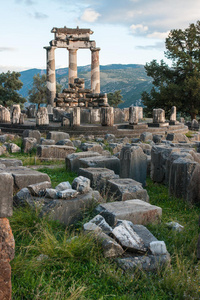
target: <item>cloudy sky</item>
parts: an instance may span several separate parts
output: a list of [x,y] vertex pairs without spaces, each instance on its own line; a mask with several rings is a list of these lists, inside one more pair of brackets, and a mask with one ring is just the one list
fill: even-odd
[[[144,64],[154,59],[161,60],[164,56],[164,41],[171,29],[186,28],[191,23],[195,23],[200,17],[200,0],[84,0],[8,0],[6,1],[0,0],[0,20],[1,28],[0,51],[0,72],[5,72],[8,70],[14,70],[19,71],[31,68],[46,68],[46,54],[43,47],[48,46],[49,41],[53,39],[53,34],[50,32],[53,27],[67,27],[74,28],[78,26],[81,28],[91,28],[95,33],[90,37],[96,41],[97,46],[101,48],[100,57],[100,63],[103,65],[116,63],[127,64]],[[64,49],[56,49],[56,68],[68,67],[68,51]],[[90,50],[80,50],[78,53],[78,65],[85,65],[90,64]]]

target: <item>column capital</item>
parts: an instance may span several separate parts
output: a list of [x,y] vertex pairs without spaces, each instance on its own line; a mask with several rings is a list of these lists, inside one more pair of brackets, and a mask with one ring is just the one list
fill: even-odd
[[48,50],[46,51],[53,50],[57,49],[58,48],[54,46],[46,46],[42,48]]
[[93,52],[94,51],[100,51],[102,49],[98,47],[92,47],[89,49]]

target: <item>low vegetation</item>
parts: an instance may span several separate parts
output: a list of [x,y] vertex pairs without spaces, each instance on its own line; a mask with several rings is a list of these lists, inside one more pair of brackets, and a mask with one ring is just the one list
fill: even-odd
[[[33,211],[28,208],[16,208],[13,216],[10,220],[16,243],[16,253],[15,258],[12,262],[12,273],[13,299],[139,299],[200,299],[200,265],[196,258],[196,247],[198,235],[198,218],[200,214],[200,208],[186,203],[181,199],[170,197],[165,186],[152,183],[149,178],[147,188],[152,204],[163,207],[163,216],[161,224],[148,226],[152,233],[160,240],[164,240],[171,255],[172,260],[171,265],[164,269],[154,273],[145,273],[138,270],[131,274],[125,274],[117,265],[114,259],[104,259],[101,247],[93,237],[84,235],[82,228],[83,223],[91,216],[91,212],[85,212],[83,220],[74,226],[65,227],[57,222],[39,218],[39,211]],[[48,168],[40,169],[50,176],[53,186],[64,180],[72,181],[76,174],[70,173],[61,167],[53,170]],[[167,228],[166,222],[176,221],[185,227],[181,233]]]

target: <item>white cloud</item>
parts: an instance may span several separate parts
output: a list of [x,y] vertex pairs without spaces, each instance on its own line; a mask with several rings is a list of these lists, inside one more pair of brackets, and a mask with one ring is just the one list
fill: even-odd
[[92,9],[91,8],[87,8],[84,12],[82,16],[81,15],[81,20],[87,22],[93,23],[94,22],[98,19],[99,16],[101,16],[99,13]]
[[148,30],[148,26],[145,26],[141,24],[137,24],[137,25],[132,24],[130,27],[131,30],[133,34],[138,33],[144,33]]
[[148,38],[163,39],[164,39],[168,36],[170,31],[164,32],[160,32],[156,31],[152,33],[147,35]]

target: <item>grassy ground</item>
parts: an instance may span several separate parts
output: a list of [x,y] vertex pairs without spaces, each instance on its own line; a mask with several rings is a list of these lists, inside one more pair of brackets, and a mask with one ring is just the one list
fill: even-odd
[[[198,218],[200,214],[200,208],[186,204],[183,200],[169,197],[166,186],[154,184],[149,179],[147,187],[151,204],[163,207],[163,216],[161,224],[148,227],[157,238],[165,241],[172,258],[172,265],[155,273],[145,273],[137,271],[133,274],[125,274],[117,266],[114,260],[104,258],[99,244],[91,237],[83,235],[82,226],[84,220],[75,226],[66,227],[58,223],[38,218],[39,211],[34,212],[27,208],[15,210],[13,216],[10,220],[16,243],[16,253],[15,258],[12,262],[12,275],[13,299],[125,299],[200,299],[200,264],[196,259],[196,247],[198,235]],[[72,181],[76,174],[70,174],[63,168],[52,170],[46,168],[40,171],[46,172],[51,178],[53,186],[62,181]],[[165,223],[170,221],[177,221],[186,228],[180,233],[170,230]],[[44,259],[38,260],[40,254],[46,255]]]

